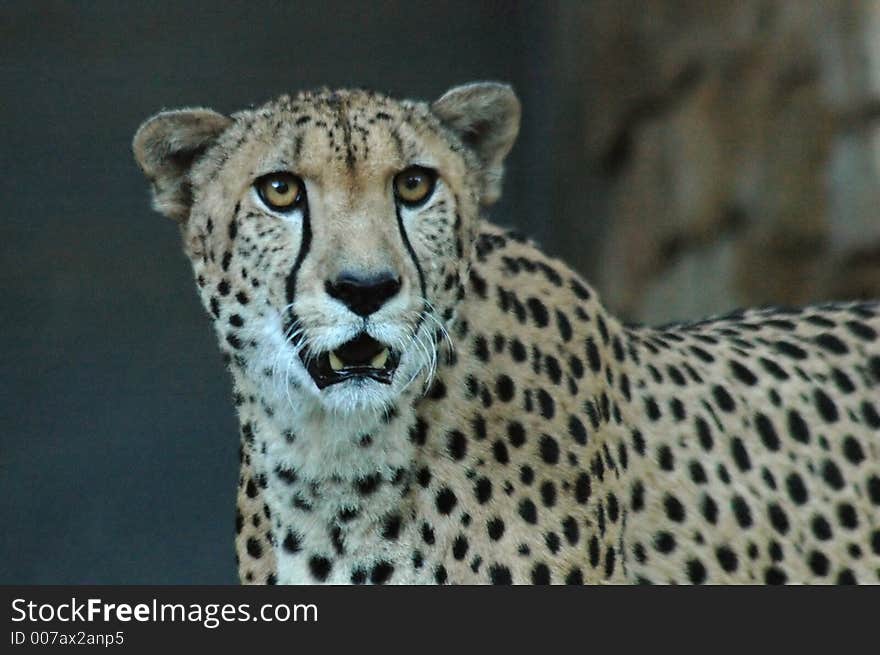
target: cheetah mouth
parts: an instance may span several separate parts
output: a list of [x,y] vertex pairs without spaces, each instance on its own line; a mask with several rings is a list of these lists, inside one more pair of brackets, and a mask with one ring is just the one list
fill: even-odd
[[331,385],[354,379],[371,379],[383,384],[391,384],[392,378],[399,362],[399,356],[387,346],[363,333],[357,337],[343,344],[334,350],[317,353],[301,351],[300,357],[307,371],[319,389],[323,389]]

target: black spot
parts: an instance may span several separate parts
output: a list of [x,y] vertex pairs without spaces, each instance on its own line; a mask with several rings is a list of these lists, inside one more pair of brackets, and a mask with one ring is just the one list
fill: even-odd
[[390,579],[394,571],[394,567],[387,561],[381,561],[376,563],[372,569],[370,575],[370,579],[371,583],[378,585],[384,584],[386,582]]
[[822,476],[824,480],[832,489],[841,490],[845,484],[843,476],[838,466],[832,460],[825,460],[822,469]]
[[467,440],[464,434],[458,430],[454,430],[448,434],[447,441],[447,451],[452,459],[458,461],[464,458],[467,450]]
[[554,384],[560,384],[562,377],[562,371],[558,360],[554,357],[548,354],[545,358],[545,368],[548,375]]
[[667,515],[670,520],[680,523],[684,521],[685,517],[685,509],[681,502],[674,496],[670,494],[667,494],[664,499],[664,507]]
[[644,486],[642,482],[637,480],[633,485],[631,493],[631,507],[633,511],[638,512],[644,508]]
[[330,573],[332,565],[329,559],[316,555],[315,555],[310,558],[308,563],[311,574],[313,578],[320,582],[326,581]]
[[555,413],[555,405],[551,396],[543,389],[539,389],[537,393],[541,416],[548,420],[553,419]]
[[645,441],[643,436],[639,430],[633,430],[632,435],[633,447],[639,455],[644,456],[645,452]]
[[570,545],[575,546],[579,539],[579,529],[576,521],[573,517],[569,516],[562,521],[563,533]]
[[536,298],[530,298],[525,302],[536,324],[540,327],[546,327],[549,322],[548,312],[544,304]]
[[855,391],[855,386],[847,375],[838,369],[832,369],[832,376],[837,387],[846,395]]
[[492,483],[487,477],[480,477],[475,484],[475,496],[480,504],[484,504],[490,500],[492,495]]
[[808,499],[808,493],[801,476],[795,472],[786,477],[786,486],[789,495],[794,503],[798,505],[802,505],[806,503]]
[[777,532],[783,535],[787,533],[789,529],[789,521],[787,516],[781,506],[775,503],[771,503],[768,507],[768,513],[771,524]]
[[534,472],[532,468],[527,465],[523,465],[520,470],[520,478],[523,484],[529,485],[533,482],[534,478]]
[[468,542],[465,536],[460,534],[456,538],[453,543],[452,549],[453,557],[457,560],[463,560],[467,553],[469,546]]
[[667,372],[670,378],[676,385],[680,386],[684,386],[687,384],[686,380],[679,370],[675,366],[669,365],[667,367]]
[[513,399],[515,391],[513,380],[507,374],[500,374],[496,380],[496,393],[499,399],[505,402],[509,402]]
[[724,388],[716,384],[712,389],[713,395],[719,408],[728,413],[734,411],[736,406],[734,400]]
[[656,533],[654,540],[654,546],[657,551],[664,554],[668,554],[674,550],[676,546],[676,541],[674,537],[671,533],[664,531]]
[[759,361],[765,370],[776,379],[782,381],[787,380],[789,377],[788,373],[775,362],[762,357]]
[[500,439],[493,442],[493,457],[501,464],[507,464],[509,461],[509,455],[506,444]]
[[569,433],[577,444],[585,445],[587,441],[587,433],[583,424],[575,415],[571,415],[569,419],[568,426]]
[[441,400],[446,397],[447,391],[445,384],[441,380],[437,379],[431,386],[427,393],[427,397],[433,400]]
[[512,420],[507,426],[508,440],[513,447],[520,448],[525,442],[526,438],[525,431],[521,423]]
[[697,559],[692,559],[687,562],[687,570],[688,578],[691,584],[703,584],[706,579],[706,570],[704,565]]
[[757,382],[757,378],[752,371],[742,364],[734,360],[730,360],[730,366],[735,378],[744,384],[751,386],[755,385]]
[[858,518],[854,507],[848,503],[842,503],[838,506],[837,511],[838,519],[843,527],[852,530],[858,527]]
[[444,584],[447,580],[447,571],[443,565],[438,565],[435,570],[434,575],[435,580],[437,584]]
[[735,495],[732,501],[732,508],[737,522],[741,528],[748,528],[752,526],[753,521],[750,509],[745,500],[740,495]]
[[824,333],[815,337],[815,342],[824,349],[835,354],[845,354],[849,351],[847,345],[835,336],[829,333]]
[[591,296],[590,291],[583,285],[578,281],[573,278],[570,282],[570,287],[577,297],[583,300],[589,300]]
[[591,567],[595,569],[599,565],[600,551],[598,536],[594,535],[590,539],[589,545],[588,547],[589,559]]
[[614,548],[609,548],[606,552],[604,572],[606,578],[610,578],[613,574],[615,566],[616,557]]
[[782,570],[776,567],[769,567],[765,572],[765,583],[769,585],[782,585],[786,583],[787,577]]
[[289,530],[282,544],[285,551],[289,553],[298,553],[301,549],[301,539],[293,532]]
[[746,449],[741,439],[737,437],[731,438],[731,453],[737,466],[742,472],[748,472],[751,468],[751,462]]
[[364,569],[360,568],[355,568],[352,572],[350,579],[351,583],[355,585],[362,585],[366,583],[367,573]]
[[880,478],[876,475],[872,475],[868,480],[867,484],[868,494],[872,504],[880,506]]
[[586,339],[586,356],[590,367],[592,371],[597,372],[601,371],[601,361],[597,347],[593,339],[591,337]]
[[769,418],[762,413],[758,413],[755,418],[755,424],[761,439],[766,448],[771,451],[778,451],[780,447],[780,441],[773,425]]
[[409,438],[412,443],[416,445],[422,445],[426,444],[428,427],[426,422],[423,419],[419,418],[414,425],[410,427],[409,434]]
[[809,443],[810,436],[809,428],[798,411],[791,409],[788,414],[788,430],[793,439],[804,444]]
[[559,459],[559,447],[557,441],[547,434],[541,436],[540,445],[540,454],[543,461],[549,464],[557,464]]
[[395,513],[386,517],[382,534],[383,537],[388,540],[396,540],[399,535],[401,524],[401,516]]
[[495,585],[508,585],[512,584],[512,579],[510,571],[507,567],[499,564],[493,564],[489,569],[489,575],[491,583]]
[[853,572],[849,569],[843,569],[838,575],[836,582],[837,585],[854,585],[858,583],[855,577]]
[[859,442],[851,435],[847,435],[844,439],[843,444],[843,452],[846,459],[855,466],[865,460],[865,454]]
[[537,563],[533,568],[531,574],[531,580],[533,585],[548,585],[551,583],[551,579],[549,567],[543,563]]
[[433,529],[427,522],[423,522],[421,528],[421,532],[422,538],[425,543],[429,545],[433,545],[436,539],[435,534]]
[[359,494],[363,496],[368,496],[375,492],[381,481],[380,474],[376,473],[357,480],[355,484]]
[[697,416],[695,420],[695,425],[700,443],[704,450],[711,451],[714,443],[710,427],[708,423],[700,416]]
[[566,575],[565,582],[566,585],[583,585],[583,576],[582,572],[579,568],[575,567],[570,570],[570,572]]
[[555,532],[550,532],[545,535],[545,543],[548,549],[552,554],[556,554],[559,550],[561,545],[560,540],[558,536]]
[[821,576],[825,576],[828,574],[830,563],[827,557],[819,551],[812,551],[809,556],[808,563],[811,570],[815,575]]
[[517,339],[515,338],[510,341],[510,349],[511,355],[515,361],[522,362],[526,360],[527,356],[527,352],[525,346]]
[[556,321],[559,332],[564,341],[569,341],[572,337],[572,330],[570,322],[565,314],[559,310],[556,310]]
[[827,520],[822,515],[816,515],[811,522],[811,530],[818,540],[826,541],[832,537],[832,532],[831,527]]
[[591,494],[591,480],[589,475],[582,471],[578,476],[575,482],[575,498],[578,504],[586,504]]
[[451,513],[457,504],[457,499],[452,490],[447,487],[443,487],[436,495],[435,501],[437,510],[440,514],[447,515]]
[[262,555],[262,547],[260,543],[256,538],[250,537],[246,543],[246,548],[249,555],[255,559],[259,559]]
[[661,417],[661,413],[658,405],[656,401],[653,397],[649,396],[645,398],[645,408],[648,416],[651,421],[657,421]]
[[483,362],[488,362],[490,355],[488,345],[485,337],[481,335],[476,335],[474,342],[474,355]]
[[701,510],[706,521],[713,525],[717,522],[718,510],[717,505],[711,496],[705,494],[703,501]]
[[817,388],[814,392],[814,399],[820,414],[827,423],[832,423],[837,421],[839,417],[837,407],[831,398],[821,389]]
[[556,501],[556,487],[552,481],[546,481],[541,484],[540,491],[542,499],[542,504],[546,507],[551,507],[555,505]]
[[715,550],[716,557],[721,567],[725,572],[732,573],[738,568],[738,558],[735,552],[727,546],[720,546]]
[[505,525],[502,519],[495,517],[487,521],[487,532],[490,538],[494,541],[500,540],[504,533],[505,529]]
[[519,515],[529,524],[537,524],[537,512],[535,504],[530,499],[526,498],[521,501],[518,508]]
[[674,458],[671,450],[668,445],[661,445],[658,450],[658,462],[661,468],[666,471],[672,471],[674,467]]
[[774,344],[777,351],[782,354],[793,359],[802,360],[807,357],[807,353],[801,348],[788,342],[782,341],[778,341]]
[[689,465],[689,470],[690,476],[694,483],[699,484],[705,484],[707,481],[707,476],[703,467],[698,461],[692,460]]

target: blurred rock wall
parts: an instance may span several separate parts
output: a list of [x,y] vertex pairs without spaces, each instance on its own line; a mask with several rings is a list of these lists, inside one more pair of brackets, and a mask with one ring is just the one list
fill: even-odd
[[[695,318],[747,305],[774,304],[796,305],[813,301],[880,296],[880,14],[880,3],[855,0],[739,0],[735,2],[599,0],[589,3],[560,3],[555,19],[556,60],[561,62],[556,91],[573,109],[559,109],[555,142],[564,150],[559,160],[579,170],[557,170],[554,214],[574,223],[568,230],[593,243],[599,255],[585,267],[609,306],[629,319],[650,322]],[[602,206],[584,200],[575,179],[586,177],[583,188],[603,190]]]

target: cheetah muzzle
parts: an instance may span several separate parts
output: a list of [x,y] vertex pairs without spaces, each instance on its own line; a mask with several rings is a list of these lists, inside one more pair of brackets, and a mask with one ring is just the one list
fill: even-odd
[[320,353],[312,353],[304,349],[300,351],[300,358],[318,388],[323,389],[331,385],[350,380],[369,378],[383,384],[390,384],[398,363],[398,356],[390,347],[363,333],[357,337],[345,343],[338,348]]

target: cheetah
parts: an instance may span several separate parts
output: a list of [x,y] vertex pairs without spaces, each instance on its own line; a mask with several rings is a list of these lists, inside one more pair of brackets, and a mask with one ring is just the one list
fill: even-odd
[[565,264],[544,254],[526,237],[483,220],[482,211],[500,197],[504,161],[519,131],[520,103],[509,85],[485,82],[455,87],[433,102],[398,100],[372,91],[324,89],[287,95],[227,117],[203,107],[161,112],[141,125],[133,141],[134,157],[151,183],[154,208],[179,223],[183,246],[232,377],[241,437],[236,549],[242,583],[419,584],[880,583],[880,302],[846,302],[807,307],[745,310],[695,323],[654,327],[627,325],[605,310],[595,290]]

